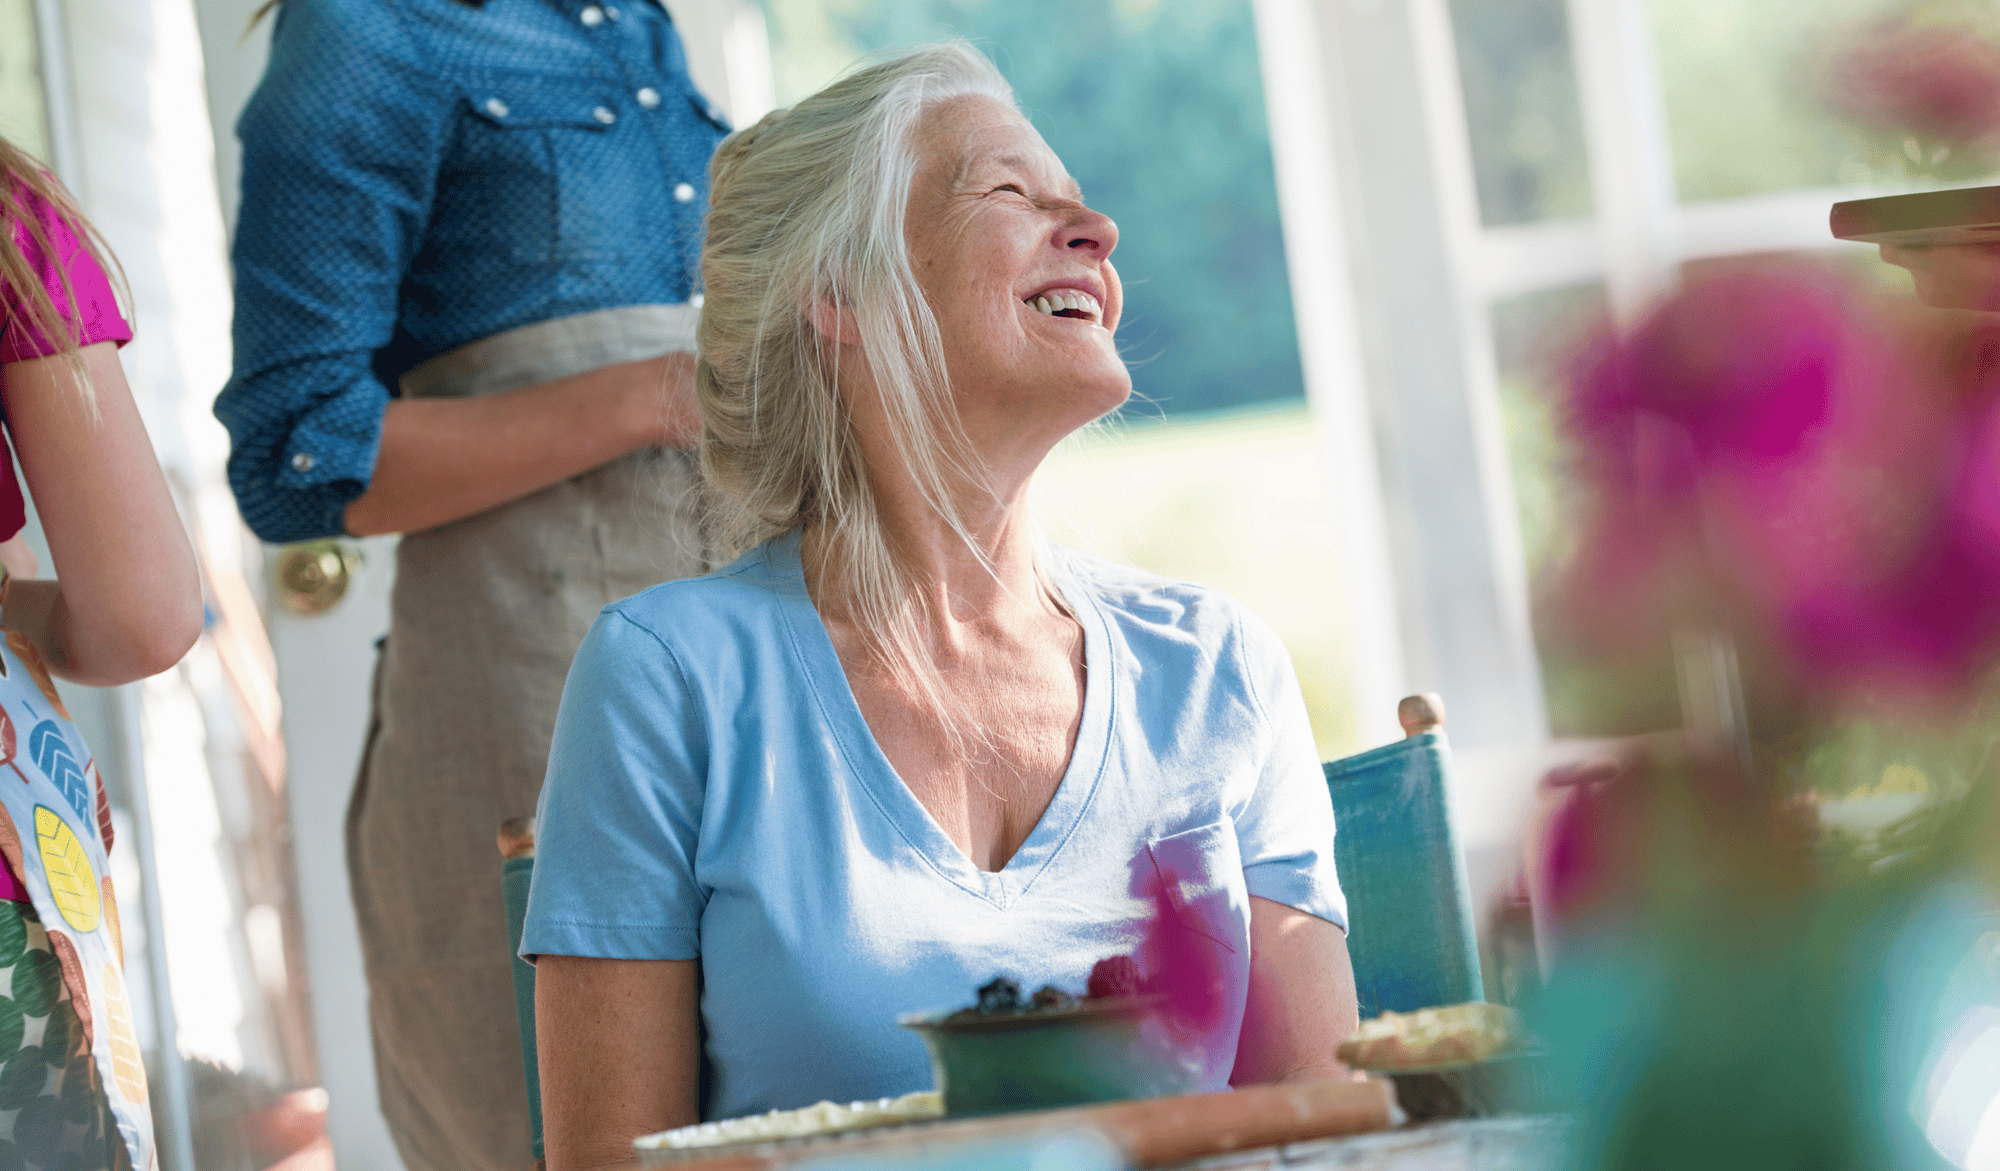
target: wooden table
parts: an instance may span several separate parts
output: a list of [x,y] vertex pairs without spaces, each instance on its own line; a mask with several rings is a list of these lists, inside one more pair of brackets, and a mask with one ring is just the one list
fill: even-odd
[[690,1171],[775,1171],[824,1157],[841,1158],[859,1166],[876,1157],[887,1167],[996,1143],[1033,1141],[1033,1136],[1087,1128],[1110,1138],[1135,1166],[1163,1171],[1249,1171],[1284,1168],[1354,1171],[1558,1171],[1569,1126],[1561,1116],[1508,1116],[1391,1127],[1399,1117],[1388,1082],[1326,1082],[1251,1089],[896,1127],[810,1140],[789,1140],[673,1155],[673,1166]]
[[1277,1147],[1209,1157],[1168,1165],[1169,1171],[1262,1171],[1279,1168],[1294,1171],[1558,1171],[1563,1166],[1570,1124],[1566,1116],[1540,1115],[1458,1120],[1403,1127],[1375,1133],[1287,1144]]

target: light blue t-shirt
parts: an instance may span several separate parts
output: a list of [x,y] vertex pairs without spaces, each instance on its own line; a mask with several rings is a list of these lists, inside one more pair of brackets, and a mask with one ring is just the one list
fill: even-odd
[[1169,874],[1214,938],[1225,977],[1224,1020],[1207,1047],[1206,1088],[1227,1087],[1247,985],[1249,894],[1346,926],[1346,905],[1334,871],[1332,809],[1296,680],[1277,637],[1223,594],[1055,549],[1050,570],[1085,630],[1085,707],[1069,767],[1041,821],[1000,872],[982,872],[948,837],[891,768],[865,723],[803,581],[796,535],[770,541],[714,575],[662,584],[604,609],[576,656],[563,697],[538,818],[538,849],[522,953],[702,961],[701,1004],[713,1077],[710,1118],[900,1094],[929,1087],[933,1076],[921,1041],[894,1023],[900,1014],[971,1003],[976,987],[1003,973],[1030,991],[1048,982],[1080,994],[1095,961],[1134,949],[1147,918],[1150,875]]

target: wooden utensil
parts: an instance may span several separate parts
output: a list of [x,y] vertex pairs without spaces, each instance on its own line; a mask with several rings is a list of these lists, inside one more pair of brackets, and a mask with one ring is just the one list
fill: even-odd
[[1915,193],[1834,203],[1829,222],[1834,237],[1871,243],[1921,247],[1945,245],[1988,244],[2000,242],[2000,187],[1991,186]]

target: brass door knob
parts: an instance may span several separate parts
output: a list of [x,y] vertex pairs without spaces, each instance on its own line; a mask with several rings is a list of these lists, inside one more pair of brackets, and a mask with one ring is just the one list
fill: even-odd
[[275,569],[279,596],[287,609],[302,615],[322,614],[334,609],[345,595],[362,562],[359,550],[349,542],[328,538],[291,545],[282,551]]

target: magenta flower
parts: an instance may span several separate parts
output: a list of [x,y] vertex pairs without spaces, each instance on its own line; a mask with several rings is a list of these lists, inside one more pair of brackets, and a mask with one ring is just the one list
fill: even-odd
[[1740,646],[1770,655],[1805,687],[1826,692],[1891,688],[1915,696],[1956,690],[2000,655],[2000,424],[1989,338],[1958,332],[1957,318],[1917,318],[1879,305],[1821,265],[1771,261],[1696,278],[1626,335],[1602,335],[1580,361],[1572,382],[1568,423],[1592,497],[1592,514],[1564,587],[1565,610],[1598,645],[1611,649],[1687,621],[1732,629]]
[[1872,128],[1960,148],[2000,136],[2000,47],[1966,30],[1940,27],[1888,27],[1839,58],[1831,72],[1829,101],[1836,111]]
[[1145,991],[1163,995],[1162,1016],[1178,1031],[1189,1037],[1206,1037],[1221,1023],[1224,1010],[1223,969],[1218,949],[1225,946],[1203,929],[1199,915],[1180,898],[1176,874],[1154,870],[1143,881],[1154,910],[1138,952],[1146,972]]

